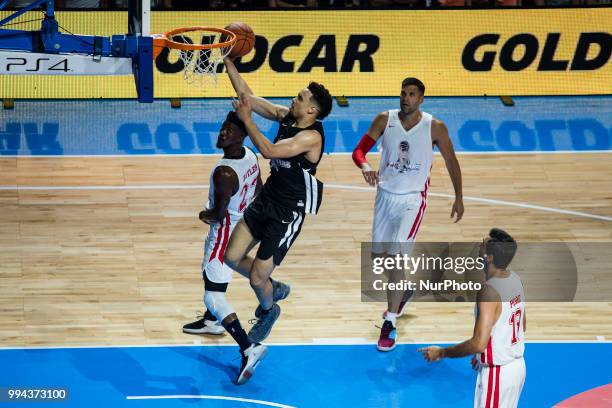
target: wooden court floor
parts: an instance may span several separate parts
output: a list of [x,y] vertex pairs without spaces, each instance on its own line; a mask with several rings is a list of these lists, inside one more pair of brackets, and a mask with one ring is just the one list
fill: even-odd
[[[180,157],[0,158],[0,346],[144,344],[169,344],[231,342],[230,336],[211,337],[182,334],[181,325],[192,320],[201,308],[202,286],[200,271],[202,240],[208,229],[196,217],[206,198],[209,173],[219,156]],[[461,155],[466,213],[458,225],[449,221],[452,187],[440,156],[435,159],[428,207],[418,238],[423,241],[479,241],[493,225],[506,229],[520,241],[612,242],[612,157],[608,154],[529,154],[521,155]],[[318,175],[328,185],[320,215],[308,218],[299,238],[274,276],[292,285],[292,295],[281,304],[282,314],[268,341],[273,342],[309,342],[335,338],[376,340],[384,304],[360,302],[359,242],[369,240],[374,190],[351,188],[366,186],[347,154],[324,156]],[[612,302],[586,303],[528,303],[527,340],[593,340],[612,337]],[[400,321],[399,341],[430,342],[468,338],[472,332],[473,303],[416,303]],[[245,326],[258,303],[246,280],[236,275],[227,293]],[[603,219],[566,213],[562,210],[607,217]],[[267,161],[259,159],[264,175],[269,171]],[[551,211],[516,204],[548,207]],[[580,281],[599,277],[579,276]]]

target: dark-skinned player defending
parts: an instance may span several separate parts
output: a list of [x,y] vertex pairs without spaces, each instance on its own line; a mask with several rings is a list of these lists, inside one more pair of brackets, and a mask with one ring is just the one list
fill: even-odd
[[230,235],[234,227],[241,218],[245,209],[252,201],[262,186],[257,157],[254,152],[242,145],[248,132],[240,119],[232,110],[227,116],[219,133],[216,147],[222,149],[224,154],[213,170],[210,179],[209,199],[206,208],[199,213],[199,220],[211,226],[205,241],[202,269],[204,284],[204,303],[207,309],[203,317],[182,327],[184,332],[194,334],[222,334],[226,329],[239,345],[242,356],[242,363],[236,383],[242,384],[250,378],[257,364],[266,354],[265,346],[250,342],[234,310],[227,301],[225,294],[232,277],[232,269],[223,261]]

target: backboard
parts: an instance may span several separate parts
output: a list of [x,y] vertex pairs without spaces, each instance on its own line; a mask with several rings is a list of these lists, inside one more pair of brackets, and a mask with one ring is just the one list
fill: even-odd
[[[124,32],[110,37],[65,33],[60,31],[60,23],[55,19],[54,0],[31,0],[30,4],[13,12],[0,20],[0,75],[133,75],[139,102],[153,102],[153,39],[150,34],[150,0],[128,0],[128,19],[127,36]],[[26,13],[40,7],[46,9],[39,31],[13,29],[15,22],[9,23]],[[0,0],[0,11],[8,6],[9,0]]]

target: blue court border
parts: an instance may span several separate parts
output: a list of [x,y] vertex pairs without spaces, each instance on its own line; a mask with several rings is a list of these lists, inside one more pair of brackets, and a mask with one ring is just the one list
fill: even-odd
[[[239,362],[236,346],[169,346],[37,349],[1,349],[0,354],[3,368],[0,373],[0,387],[66,387],[69,391],[69,401],[55,403],[49,406],[74,407],[252,407],[265,405],[249,402],[189,398],[133,400],[126,397],[144,396],[199,395],[264,401],[294,407],[472,407],[475,374],[470,367],[469,358],[445,360],[427,365],[416,350],[423,345],[401,343],[393,352],[379,353],[373,345],[271,345],[268,355],[259,367],[251,381],[242,387],[233,384]],[[527,378],[519,407],[549,407],[569,397],[612,381],[612,343],[530,343],[526,345]],[[39,407],[42,403],[18,403],[20,407]]]

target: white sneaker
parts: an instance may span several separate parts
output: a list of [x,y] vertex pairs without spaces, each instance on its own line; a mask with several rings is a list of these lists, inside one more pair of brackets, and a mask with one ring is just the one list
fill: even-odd
[[224,333],[225,329],[218,320],[212,321],[213,320],[208,320],[203,317],[198,320],[183,326],[183,332],[190,334],[211,334],[220,335]]
[[260,361],[266,356],[267,352],[267,347],[261,344],[257,343],[253,343],[250,347],[243,351],[241,351],[242,356],[242,360],[241,367],[235,384],[241,385],[247,382],[252,376]]

